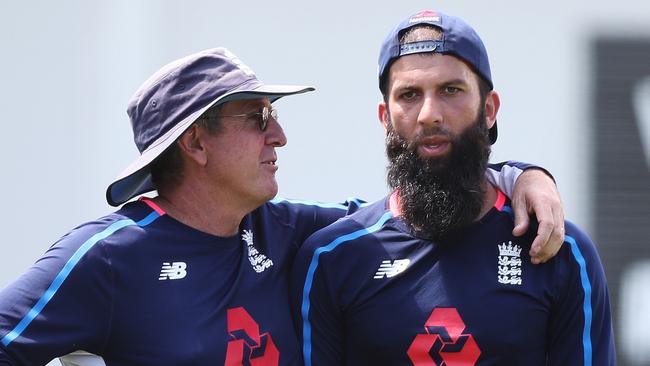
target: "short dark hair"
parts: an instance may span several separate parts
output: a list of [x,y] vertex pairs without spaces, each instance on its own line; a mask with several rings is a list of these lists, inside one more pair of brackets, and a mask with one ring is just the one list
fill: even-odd
[[[153,186],[158,190],[172,187],[180,183],[183,177],[183,161],[179,145],[175,142],[149,165]],[[203,128],[211,134],[215,135],[219,133],[221,129],[221,124],[219,118],[219,114],[222,104],[220,104],[210,108],[206,111],[194,122],[199,128]]]
[[[414,26],[403,31],[400,35],[400,45],[414,42],[434,40],[442,40],[444,35],[442,29],[432,25],[424,24]],[[387,93],[388,81],[390,78],[390,69],[391,65],[388,65],[387,70],[384,74],[382,79],[380,82],[380,89],[385,103],[389,102]],[[479,73],[475,72],[478,77],[479,83],[479,90],[482,101],[486,99],[488,93],[492,89],[489,84]]]
[[175,141],[171,146],[161,154],[151,163],[149,167],[153,185],[158,190],[159,190],[173,186],[181,182],[183,163],[179,147]]

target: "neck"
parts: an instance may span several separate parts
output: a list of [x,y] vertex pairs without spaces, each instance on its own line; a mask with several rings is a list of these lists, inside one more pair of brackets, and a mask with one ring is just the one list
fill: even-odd
[[481,210],[478,216],[475,221],[479,220],[489,212],[495,204],[497,197],[497,193],[496,188],[489,183],[485,179],[482,185],[482,187],[485,193]]
[[192,185],[185,182],[172,189],[158,191],[159,195],[153,201],[166,211],[168,215],[188,226],[212,235],[224,237],[232,236],[238,233],[240,223],[246,215],[256,208],[251,205],[246,205],[213,189],[205,190],[205,184]]

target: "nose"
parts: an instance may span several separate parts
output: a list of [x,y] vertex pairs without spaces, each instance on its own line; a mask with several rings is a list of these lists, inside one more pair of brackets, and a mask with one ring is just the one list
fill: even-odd
[[275,147],[281,147],[287,144],[287,139],[281,126],[278,121],[273,118],[271,118],[268,123],[267,128],[265,132],[265,142],[267,145],[271,145]]
[[433,96],[428,96],[424,98],[424,99],[419,112],[417,122],[424,128],[428,128],[442,123],[442,113],[441,106],[438,100]]

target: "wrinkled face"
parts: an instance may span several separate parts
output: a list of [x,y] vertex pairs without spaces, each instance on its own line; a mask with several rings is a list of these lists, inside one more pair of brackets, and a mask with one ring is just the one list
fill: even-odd
[[[379,117],[385,128],[389,122],[399,136],[417,144],[417,152],[421,157],[435,159],[447,156],[452,148],[451,140],[470,126],[477,119],[481,106],[481,101],[478,76],[462,61],[454,56],[428,53],[403,56],[395,61],[390,69],[387,91],[387,106],[384,102],[379,105]],[[488,129],[495,123],[499,100],[495,92],[491,91],[485,101],[486,123]]]
[[224,116],[220,118],[220,128],[218,132],[208,137],[208,142],[210,158],[206,166],[213,182],[218,185],[218,189],[247,204],[259,205],[275,196],[278,190],[275,174],[278,168],[276,164],[277,156],[274,148],[284,146],[287,141],[282,128],[276,119],[270,118],[265,131],[261,131],[258,126],[259,116],[255,115],[248,117],[226,117],[230,116],[260,112],[263,106],[271,107],[270,102],[264,97],[258,99],[229,101],[222,106],[219,115]]

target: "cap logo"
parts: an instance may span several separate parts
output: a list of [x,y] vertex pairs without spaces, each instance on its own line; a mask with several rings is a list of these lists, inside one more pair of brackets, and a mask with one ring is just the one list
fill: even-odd
[[440,16],[436,12],[428,10],[426,10],[418,13],[413,16],[409,19],[409,23],[426,22],[440,22]]
[[226,57],[236,66],[243,72],[248,76],[253,76],[255,75],[251,68],[250,68],[245,64],[234,54],[228,50],[224,50],[224,56]]

